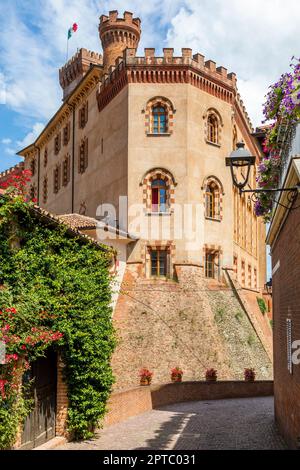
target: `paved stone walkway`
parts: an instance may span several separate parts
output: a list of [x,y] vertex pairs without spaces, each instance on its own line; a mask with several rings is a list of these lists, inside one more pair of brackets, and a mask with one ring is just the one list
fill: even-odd
[[272,398],[241,399],[183,403],[169,406],[149,412],[121,423],[102,430],[95,439],[79,443],[69,443],[56,448],[60,450],[131,450],[135,449],[158,450],[183,450],[260,449],[264,450],[271,449],[285,449],[286,447],[275,426],[273,409],[274,405]]

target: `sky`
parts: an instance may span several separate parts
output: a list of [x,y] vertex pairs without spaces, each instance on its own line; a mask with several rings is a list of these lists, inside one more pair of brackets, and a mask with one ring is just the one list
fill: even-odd
[[180,53],[182,47],[191,47],[194,53],[198,52],[238,74],[238,86],[254,126],[262,122],[262,105],[269,85],[288,69],[292,56],[297,56],[300,49],[300,37],[299,33],[300,11],[298,0],[132,0],[100,1],[90,0],[0,0],[0,172],[21,160],[14,153],[32,142],[61,104],[62,93],[58,79],[58,70],[66,61],[67,30],[74,22],[78,23],[79,29],[69,42],[69,57],[81,47],[101,52],[101,46],[98,35],[98,24],[100,15],[114,9],[131,11],[142,20],[142,36],[138,54],[143,55],[143,47],[155,47],[159,56],[163,47],[174,47],[176,55]]

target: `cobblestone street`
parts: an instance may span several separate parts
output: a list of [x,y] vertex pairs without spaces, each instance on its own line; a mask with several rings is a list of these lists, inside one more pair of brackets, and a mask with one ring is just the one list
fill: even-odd
[[285,449],[286,445],[280,436],[274,423],[274,405],[273,398],[268,398],[241,399],[183,403],[164,407],[159,410],[155,410],[110,427],[100,432],[94,440],[87,441],[80,443],[70,443],[56,448],[60,450],[131,450],[135,449],[158,450],[197,450],[248,449],[252,450]]

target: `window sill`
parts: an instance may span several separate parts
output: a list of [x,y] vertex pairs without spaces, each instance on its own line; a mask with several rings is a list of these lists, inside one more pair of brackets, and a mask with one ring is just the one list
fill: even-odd
[[215,143],[208,140],[206,140],[206,143],[215,147],[219,148],[222,146],[218,143]]
[[215,222],[219,222],[219,223],[223,220],[219,218],[215,218],[207,217],[206,215],[205,219],[211,221]]
[[149,137],[170,137],[171,135],[171,133],[167,132],[169,133],[148,133],[146,134],[148,138]]

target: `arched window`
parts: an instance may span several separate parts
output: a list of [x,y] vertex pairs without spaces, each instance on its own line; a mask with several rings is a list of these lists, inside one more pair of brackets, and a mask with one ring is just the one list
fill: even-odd
[[166,169],[162,168],[153,168],[143,175],[140,184],[143,194],[143,202],[146,212],[150,215],[154,212],[171,214],[175,203],[175,188],[177,185],[173,175]]
[[152,208],[152,212],[166,212],[167,210],[167,188],[166,183],[164,180],[160,179],[156,179],[152,181],[151,186],[151,196]]
[[211,143],[218,144],[219,142],[219,131],[218,127],[219,127],[217,118],[214,114],[210,114],[208,117],[207,123],[208,137],[208,141]]
[[165,107],[161,105],[160,105],[152,107],[152,112],[153,132],[155,134],[163,134],[168,132],[167,117],[167,111]]
[[211,219],[220,220],[220,190],[216,183],[212,182],[207,185],[205,195],[205,213],[206,217]]

